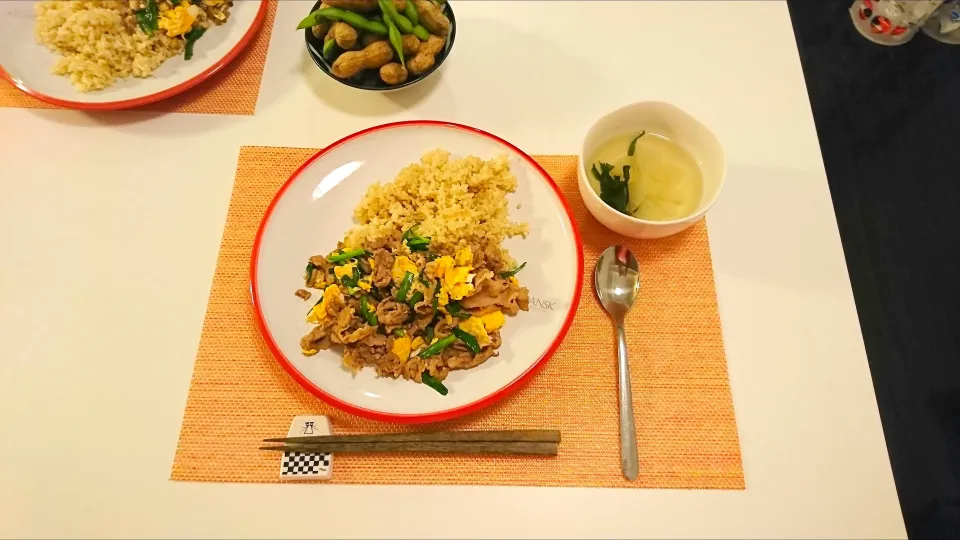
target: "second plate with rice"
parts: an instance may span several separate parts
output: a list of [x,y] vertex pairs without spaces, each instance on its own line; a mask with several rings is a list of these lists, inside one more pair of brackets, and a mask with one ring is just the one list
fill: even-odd
[[[402,122],[373,128],[350,136],[317,153],[283,185],[267,211],[256,238],[251,263],[252,292],[257,321],[270,349],[284,368],[307,390],[344,410],[369,418],[398,422],[432,422],[456,417],[488,405],[522,384],[559,345],[573,319],[580,296],[583,264],[580,237],[568,206],[551,178],[534,160],[514,146],[490,134],[464,126],[438,122]],[[325,348],[305,356],[300,340],[318,326],[305,319],[321,292],[313,288],[313,300],[305,301],[292,292],[305,287],[304,266],[310,257],[333,252],[338,248],[369,247],[365,244],[406,229],[421,222],[420,232],[436,239],[429,245],[434,257],[461,255],[464,247],[496,253],[501,243],[514,261],[527,261],[516,287],[523,286],[529,311],[506,309],[507,318],[495,337],[498,354],[469,369],[443,370],[448,394],[444,395],[405,379],[420,381],[416,374],[429,365],[414,353],[395,367],[397,358],[381,351],[383,363],[358,364],[354,357],[345,369],[340,347]],[[500,271],[514,264],[512,260],[485,262],[475,255],[476,275],[485,265]],[[396,281],[380,291],[385,297],[398,294]],[[418,190],[424,198],[421,209],[415,199]],[[425,283],[433,274],[431,270],[422,275]],[[368,293],[354,288],[357,298]],[[345,239],[359,246],[340,245]],[[391,328],[378,328],[384,336]]]
[[[214,5],[181,4],[179,10],[192,14],[165,18],[161,12],[151,37],[144,34],[139,25],[139,15],[131,10],[127,0],[115,1],[80,2],[22,1],[0,2],[0,76],[33,97],[61,107],[92,110],[109,110],[141,106],[176,95],[211,77],[235,58],[254,38],[267,13],[267,0],[235,0],[229,8],[221,9]],[[186,59],[185,35],[172,37],[166,34],[180,31],[170,26],[176,22],[198,31],[191,60]],[[170,2],[153,0],[152,5],[170,10]],[[222,24],[212,23],[214,15],[223,16]],[[211,10],[209,15],[200,8]]]

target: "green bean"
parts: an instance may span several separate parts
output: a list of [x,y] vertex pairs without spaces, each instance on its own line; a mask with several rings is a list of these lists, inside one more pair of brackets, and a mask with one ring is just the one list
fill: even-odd
[[427,344],[429,344],[433,341],[435,330],[433,326],[428,326],[425,331],[425,340]]
[[389,40],[396,51],[401,64],[405,69],[405,60],[402,48],[402,35],[392,20],[388,19],[388,23]]
[[[444,396],[448,394],[448,390],[443,383],[439,380],[430,375],[428,371],[424,371],[421,376],[422,382],[439,393]],[[411,0],[408,0],[408,4],[409,4]]]
[[628,147],[628,156],[632,157],[634,155],[637,141],[647,132],[643,131],[633,139],[630,143]]
[[401,242],[405,242],[411,251],[427,251],[431,240],[430,237],[421,236],[416,230],[419,224],[413,226],[403,233],[401,240]]
[[327,257],[327,261],[331,263],[337,263],[342,262],[348,260],[352,258],[358,257],[366,254],[365,250],[361,249],[356,249],[354,250],[350,250],[345,252],[341,250],[340,252],[332,254]]
[[[319,13],[320,9],[309,14],[303,19],[298,24],[297,29],[306,29],[311,28],[322,22],[325,18]],[[329,9],[336,9],[334,8],[326,8]]]
[[324,41],[322,51],[322,55],[324,59],[329,60],[334,50],[335,43],[335,39],[331,38]]
[[206,28],[200,27],[195,27],[184,35],[185,40],[184,57],[185,60],[191,60],[194,53],[194,46],[197,40],[204,35]]
[[[394,20],[399,30],[404,34],[412,34],[422,41],[428,40],[430,36],[430,32],[422,25],[413,23],[412,21],[402,14],[398,14],[395,16],[391,16]],[[408,6],[412,3],[408,0]]]
[[396,9],[391,0],[378,0],[379,5],[383,13],[384,22],[387,28],[389,41],[395,50],[400,61],[401,65],[405,67],[405,59],[403,54],[402,39],[400,31],[397,27],[395,20],[398,17]]
[[338,8],[328,7],[311,13],[298,24],[297,29],[307,29],[320,23],[324,19],[334,21],[341,21],[346,23],[358,30],[362,30],[383,36],[388,35],[387,27],[382,23],[369,20],[357,13]]
[[464,311],[462,307],[459,302],[450,302],[446,307],[448,313],[456,317],[463,319],[467,319],[471,317],[471,316],[468,312]]
[[413,1],[412,0],[408,0],[405,5],[404,14],[409,21],[415,26],[419,24],[419,16]]
[[393,332],[394,336],[399,337],[403,337],[406,335],[404,330],[401,328],[397,328],[393,330]]
[[347,277],[346,276],[341,278],[341,283],[350,289],[358,287],[359,281],[362,277],[358,266],[354,266],[352,272],[351,276]]
[[415,308],[415,306],[419,303],[424,300],[424,295],[422,291],[415,291],[408,302],[409,307],[410,306],[411,310]]
[[[426,28],[414,23],[408,18],[398,12],[393,2],[389,0],[381,1],[381,8],[384,12],[384,21],[389,20],[393,22],[401,34],[413,34],[420,39],[424,41],[428,39],[430,35]],[[412,2],[408,0],[407,5],[411,5]]]
[[316,267],[312,262],[308,262],[305,269],[305,280],[309,280],[312,274],[312,272]]
[[414,273],[407,271],[404,276],[399,287],[396,298],[398,302],[404,303],[405,302],[414,277]]
[[414,26],[412,30],[412,34],[422,41],[427,41],[431,35],[427,29],[423,26],[418,24]]
[[410,21],[398,13],[395,5],[392,0],[378,0],[378,3],[383,13],[384,21],[392,20],[401,32],[406,33],[412,33],[412,24],[406,24],[411,22]]
[[361,315],[364,320],[371,326],[378,326],[378,321],[375,313],[371,311],[369,305],[368,296],[365,294],[361,296]]
[[144,8],[134,12],[140,28],[147,34],[151,35],[158,30],[159,12],[158,6],[155,0],[147,0]]
[[517,273],[525,267],[527,263],[525,262],[511,270],[502,272],[499,274],[501,278],[506,279],[516,275]]
[[308,315],[312,312],[315,307],[321,303],[323,299],[321,294],[320,300],[319,298],[316,303],[308,310],[307,315]]
[[418,356],[424,359],[438,354],[448,347],[453,344],[456,339],[455,335],[451,335],[439,340],[420,352]]
[[441,287],[441,282],[442,281],[438,280],[435,287],[433,292],[432,305],[433,313],[435,317],[438,310],[438,304],[439,294]]
[[478,354],[480,351],[480,347],[476,338],[472,335],[464,331],[458,327],[454,327],[452,331],[454,336],[461,340],[473,354]]
[[397,14],[392,14],[391,17],[394,21],[400,31],[404,34],[412,34],[414,25],[412,23],[405,15],[394,12]]

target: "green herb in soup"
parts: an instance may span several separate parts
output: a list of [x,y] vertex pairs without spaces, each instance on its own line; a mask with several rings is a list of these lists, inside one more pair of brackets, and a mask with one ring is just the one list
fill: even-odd
[[614,166],[605,162],[599,162],[599,170],[596,163],[591,170],[594,179],[598,182],[600,187],[599,192],[601,198],[605,203],[621,213],[627,214],[627,205],[629,201],[629,194],[628,189],[630,174],[630,166],[622,166],[623,176],[612,174]]
[[590,184],[607,205],[621,213],[644,220],[661,221],[681,219],[694,213],[700,202],[703,188],[702,174],[696,161],[678,144],[667,137],[643,131],[638,134],[625,134],[609,139],[595,151],[590,162]]

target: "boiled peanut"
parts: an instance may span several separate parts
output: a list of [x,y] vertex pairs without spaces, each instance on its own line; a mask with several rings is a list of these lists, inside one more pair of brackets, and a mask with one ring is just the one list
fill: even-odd
[[402,50],[405,58],[408,58],[414,55],[419,51],[421,44],[420,40],[413,35],[409,34],[402,36]]
[[[409,58],[416,54],[420,48],[421,42],[414,35],[402,35],[402,49],[405,58]],[[388,42],[387,38],[375,34],[367,33],[362,36],[361,41],[363,47],[379,41]]]
[[356,29],[344,22],[335,22],[332,26],[333,37],[339,47],[346,50],[352,49],[357,43],[359,35]]
[[371,44],[377,42],[386,42],[387,38],[379,35],[367,32],[362,35],[361,40],[361,46],[365,48]]
[[408,68],[411,73],[418,75],[425,72],[434,66],[437,54],[443,50],[445,39],[432,34],[426,42],[421,43],[417,54],[411,59],[406,62]]
[[311,31],[314,37],[322,40],[325,36],[329,30],[329,22],[324,22],[317,25],[312,26]]
[[408,78],[408,71],[400,63],[394,62],[383,65],[380,69],[380,78],[386,83],[390,85],[396,85],[405,82]]
[[345,79],[353,76],[365,69],[378,68],[391,61],[393,57],[393,51],[391,47],[387,42],[380,41],[371,44],[359,51],[352,51],[341,54],[336,60],[331,68],[331,73],[336,77]]
[[438,36],[445,37],[448,33],[450,29],[450,21],[442,12],[440,8],[431,0],[413,0],[419,14],[420,22],[430,33]]

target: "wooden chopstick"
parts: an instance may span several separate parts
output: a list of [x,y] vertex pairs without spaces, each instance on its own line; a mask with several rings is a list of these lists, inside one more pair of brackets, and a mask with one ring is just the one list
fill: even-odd
[[502,441],[380,441],[378,442],[331,442],[261,447],[260,450],[313,453],[376,452],[461,453],[468,454],[514,454],[537,455],[558,455],[558,442]]
[[355,435],[313,436],[264,439],[263,442],[305,445],[340,443],[366,443],[399,442],[421,443],[426,442],[526,442],[559,443],[562,437],[559,430],[509,430],[507,431],[468,431],[370,434]]

